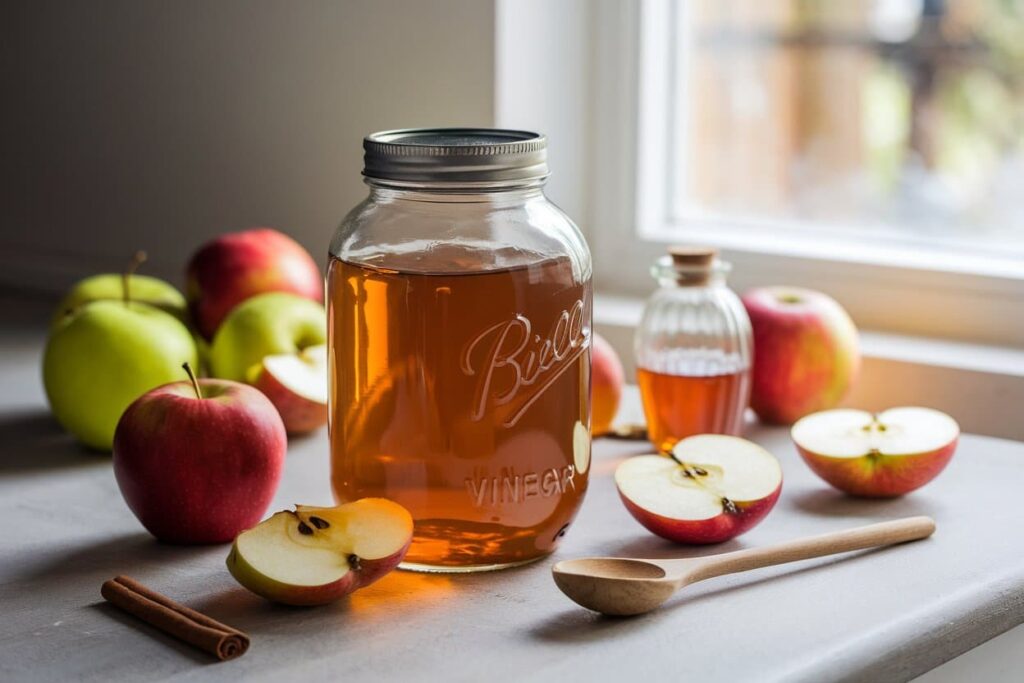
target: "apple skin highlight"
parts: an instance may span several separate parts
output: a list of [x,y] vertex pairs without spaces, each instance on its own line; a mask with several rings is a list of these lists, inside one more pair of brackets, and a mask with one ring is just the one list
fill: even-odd
[[782,481],[774,492],[765,498],[751,502],[734,502],[737,512],[724,511],[715,517],[701,520],[680,520],[668,518],[645,510],[634,503],[620,492],[620,496],[626,508],[638,522],[653,533],[663,538],[679,543],[702,545],[720,543],[736,537],[751,529],[763,520],[775,505],[781,493]]
[[257,524],[269,506],[283,473],[287,439],[283,423],[272,403],[256,389],[231,381],[206,379],[198,381],[205,398],[198,399],[190,382],[170,383],[148,392],[131,404],[122,416],[115,433],[113,451],[113,471],[127,505],[150,533],[162,541],[180,544],[209,544],[229,542],[240,532]]
[[901,496],[923,486],[938,476],[951,460],[958,443],[959,438],[946,446],[933,451],[908,455],[868,455],[852,458],[838,458],[813,453],[796,444],[796,448],[807,465],[821,478],[839,490],[856,496],[872,498],[888,498]]

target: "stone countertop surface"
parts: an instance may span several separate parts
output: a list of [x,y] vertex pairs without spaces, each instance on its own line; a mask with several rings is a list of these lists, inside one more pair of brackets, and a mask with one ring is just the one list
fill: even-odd
[[[107,456],[86,453],[64,436],[48,415],[38,374],[45,312],[18,310],[0,326],[0,563],[0,681],[181,681],[234,679],[250,681],[368,680],[507,680],[882,681],[911,679],[1024,621],[1024,506],[1024,444],[966,434],[947,470],[927,488],[890,502],[859,500],[839,494],[818,480],[800,461],[784,430],[752,426],[748,435],[781,458],[785,479],[781,499],[767,520],[744,536],[716,547],[684,548],[651,536],[631,518],[618,500],[611,474],[622,459],[648,450],[643,444],[600,440],[595,443],[589,494],[557,555],[518,569],[475,575],[432,575],[398,572],[330,607],[297,609],[270,604],[239,587],[223,566],[228,547],[175,547],[157,543],[142,529],[120,498]],[[935,517],[939,528],[932,539],[893,548],[818,559],[709,580],[685,589],[656,613],[629,619],[606,618],[583,610],[561,595],[550,578],[553,561],[580,555],[686,557],[756,546],[918,513]],[[123,572],[157,590],[251,634],[252,647],[244,657],[223,664],[155,631],[101,601],[100,583]],[[326,432],[292,441],[283,482],[272,511],[295,503],[330,504]],[[627,412],[637,413],[635,392],[627,396]]]

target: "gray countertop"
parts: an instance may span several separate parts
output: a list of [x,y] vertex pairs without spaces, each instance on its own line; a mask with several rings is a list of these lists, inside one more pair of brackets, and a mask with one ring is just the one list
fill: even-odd
[[[243,679],[249,681],[380,680],[638,680],[877,681],[910,679],[1024,621],[1024,516],[1020,489],[1024,481],[1024,444],[966,435],[948,469],[928,487],[896,501],[861,501],[838,494],[816,479],[799,460],[784,430],[753,428],[749,435],[781,458],[786,479],[777,509],[759,526],[741,538],[713,548],[679,548],[646,533],[620,505],[611,476],[618,463],[643,445],[600,441],[595,446],[591,491],[557,558],[596,554],[683,557],[748,547],[907,515],[928,514],[939,522],[933,539],[896,548],[816,560],[716,579],[692,586],[654,614],[622,621],[580,610],[560,594],[549,577],[552,559],[504,572],[460,577],[396,572],[345,601],[325,608],[297,609],[271,605],[238,587],[223,566],[228,547],[177,548],[156,543],[143,531],[120,498],[107,457],[85,453],[63,436],[47,414],[39,378],[40,328],[17,326],[17,311],[0,331],[0,605],[0,679],[7,681]],[[127,572],[153,588],[250,633],[252,649],[239,660],[219,664],[103,604],[98,593],[102,580]],[[298,502],[329,504],[326,434],[322,432],[291,444],[284,480],[272,510]],[[637,410],[633,393],[628,410]]]

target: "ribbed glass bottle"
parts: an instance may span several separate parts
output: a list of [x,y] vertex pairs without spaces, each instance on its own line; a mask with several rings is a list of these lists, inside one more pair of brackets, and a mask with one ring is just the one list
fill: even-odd
[[725,284],[730,265],[718,259],[715,249],[673,247],[652,266],[651,273],[660,286],[649,298],[634,343],[638,379],[650,439],[658,449],[668,450],[678,441],[688,436],[705,433],[739,434],[742,429],[744,412],[749,402],[752,355],[752,333],[749,319],[738,297]]

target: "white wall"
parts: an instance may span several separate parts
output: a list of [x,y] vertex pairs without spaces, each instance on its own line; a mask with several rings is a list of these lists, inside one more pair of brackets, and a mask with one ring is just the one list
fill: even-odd
[[337,221],[365,193],[360,177],[362,136],[377,129],[433,125],[494,125],[494,3],[480,0],[349,0],[345,2],[264,0],[47,2],[4,3],[0,11],[0,75],[4,103],[0,110],[0,284],[59,290],[84,273],[118,269],[138,247],[150,251],[148,271],[181,282],[184,263],[197,244],[219,233],[255,225],[273,225],[293,234],[321,259]]
[[548,135],[548,162],[551,173],[546,190],[549,197],[573,218],[589,239],[591,163],[593,159],[591,133],[591,70],[588,65],[594,45],[590,35],[592,7],[589,0],[496,0],[496,61],[495,118],[497,127],[540,131]]

